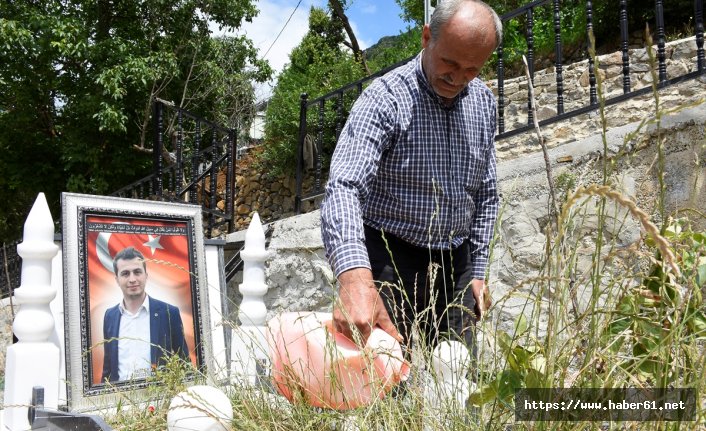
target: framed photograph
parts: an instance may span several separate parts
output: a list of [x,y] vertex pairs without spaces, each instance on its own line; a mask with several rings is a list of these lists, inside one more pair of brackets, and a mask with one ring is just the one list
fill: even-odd
[[214,370],[203,239],[201,207],[194,205],[65,193],[62,196],[65,339],[68,410],[75,412],[111,408],[126,391],[145,391],[148,385],[155,384],[154,373],[176,355],[190,364],[199,372],[212,376]]

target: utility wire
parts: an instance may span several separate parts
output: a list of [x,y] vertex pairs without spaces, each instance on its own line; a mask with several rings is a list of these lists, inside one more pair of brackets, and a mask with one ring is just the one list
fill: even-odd
[[268,54],[283,32],[286,27],[289,23],[293,16],[296,11],[301,3],[302,0],[299,0],[292,13],[277,36],[261,59],[264,59]]

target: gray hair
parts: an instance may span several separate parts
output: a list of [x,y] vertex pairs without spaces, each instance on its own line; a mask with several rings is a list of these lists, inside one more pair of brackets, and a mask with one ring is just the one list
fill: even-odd
[[496,49],[502,41],[502,21],[494,9],[484,2],[480,0],[438,0],[437,5],[430,19],[429,25],[431,33],[432,39],[436,40],[439,34],[441,27],[449,21],[457,12],[462,4],[469,2],[475,3],[483,7],[491,16],[494,22],[495,30],[495,35]]

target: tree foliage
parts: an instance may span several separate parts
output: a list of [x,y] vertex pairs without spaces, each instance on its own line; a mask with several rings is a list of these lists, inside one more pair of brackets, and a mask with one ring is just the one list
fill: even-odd
[[[414,23],[417,27],[421,27],[424,23],[424,0],[394,0],[400,7],[402,11],[402,16],[403,20],[407,22]],[[432,1],[432,6],[436,6],[436,1]]]
[[[299,136],[299,121],[301,94],[306,93],[310,101],[368,75],[361,63],[362,58],[349,49],[355,44],[350,41],[352,29],[346,26],[347,19],[343,13],[350,2],[338,0],[329,0],[329,9],[311,8],[309,19],[309,30],[302,41],[290,54],[290,61],[280,74],[266,113],[265,136],[265,149],[261,156],[273,174],[292,173],[296,166],[296,152]],[[421,46],[421,33],[419,29],[409,31],[395,38],[389,38],[364,51],[369,74],[417,54]],[[336,107],[330,102],[325,105],[324,120],[330,130],[334,129]],[[343,111],[347,110],[353,102],[352,97],[345,97]],[[308,115],[318,115],[318,110],[310,109]],[[324,146],[335,144],[332,142],[324,142]],[[313,123],[314,119],[310,117],[309,122]]]
[[311,100],[332,90],[361,78],[364,72],[351,53],[344,48],[343,43],[345,37],[342,23],[337,16],[332,16],[324,9],[312,7],[309,16],[309,30],[301,42],[291,53],[289,57],[290,61],[284,68],[280,75],[267,109],[265,126],[266,144],[263,156],[268,165],[272,167],[271,173],[290,172],[295,168],[297,142],[299,134],[299,111],[301,94],[306,93]]
[[213,29],[232,30],[257,15],[253,0],[16,0],[0,3],[0,167],[0,197],[4,207],[0,221],[0,236],[3,240],[18,238],[21,224],[37,193],[45,192],[52,207],[57,211],[60,191],[71,191],[100,194],[109,193],[149,173],[151,165],[150,126],[151,105],[155,97],[171,101],[205,117],[233,126],[247,120],[253,99],[252,81],[264,82],[272,74],[269,65],[259,59],[251,41],[244,37],[212,37]]

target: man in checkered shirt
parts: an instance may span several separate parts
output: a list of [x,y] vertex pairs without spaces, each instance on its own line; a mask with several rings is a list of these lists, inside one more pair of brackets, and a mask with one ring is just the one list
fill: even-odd
[[339,281],[338,299],[333,314],[336,329],[351,338],[355,328],[360,331],[364,343],[374,327],[378,326],[401,341],[409,342],[413,320],[420,324],[422,343],[433,346],[440,337],[458,339],[473,347],[473,329],[476,321],[491,304],[485,280],[489,246],[498,209],[494,139],[496,124],[496,104],[493,94],[477,76],[502,38],[502,24],[496,13],[480,0],[444,0],[437,7],[422,34],[423,50],[416,58],[373,82],[357,100],[341,133],[331,164],[331,171],[322,208],[322,235],[328,259]]

